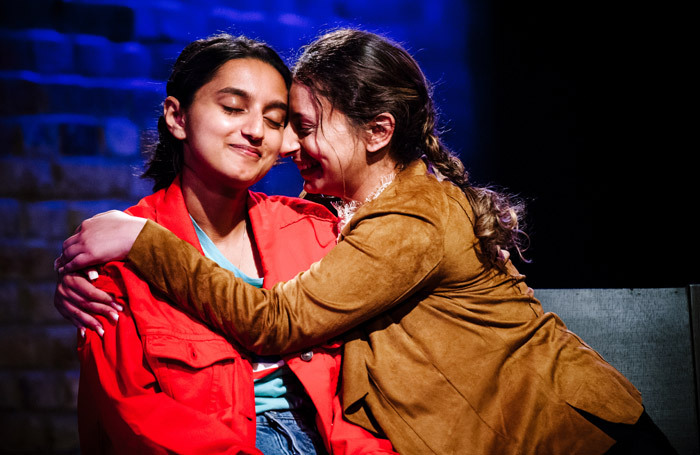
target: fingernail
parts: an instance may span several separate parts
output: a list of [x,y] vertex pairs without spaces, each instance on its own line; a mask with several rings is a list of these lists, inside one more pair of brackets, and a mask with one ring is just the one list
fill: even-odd
[[98,272],[95,270],[89,270],[87,273],[89,280],[93,281],[97,279],[99,276]]
[[123,312],[123,308],[122,306],[118,304],[113,302],[113,307],[119,311],[119,312]]
[[112,320],[116,323],[118,322],[119,317],[118,313],[114,312],[110,312],[109,315]]
[[85,338],[86,333],[86,329],[84,328],[80,328],[80,332],[81,338]]
[[105,333],[103,328],[102,327],[98,327],[96,330],[100,337],[103,337],[104,333]]

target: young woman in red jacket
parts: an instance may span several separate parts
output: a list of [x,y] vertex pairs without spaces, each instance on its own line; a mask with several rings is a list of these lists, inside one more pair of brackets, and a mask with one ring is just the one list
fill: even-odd
[[[373,454],[394,453],[390,443],[343,419],[338,393],[341,364],[340,342],[284,356],[260,357],[248,353],[223,336],[171,306],[166,297],[153,291],[125,262],[112,262],[95,271],[96,297],[112,299],[123,312],[97,316],[97,332],[82,329],[78,347],[81,364],[79,399],[79,425],[83,453],[120,453]],[[280,281],[289,279],[318,260],[337,242],[336,218],[324,207],[304,200],[251,192],[249,187],[259,181],[276,161],[281,148],[288,153],[299,147],[295,137],[286,133],[290,72],[277,54],[265,44],[242,37],[220,35],[188,44],[177,59],[167,84],[167,94],[158,123],[159,139],[144,175],[154,181],[154,192],[126,212],[157,222],[253,286],[268,288]],[[70,285],[85,279],[73,274],[57,286],[56,301],[66,304],[63,313],[73,320]]]

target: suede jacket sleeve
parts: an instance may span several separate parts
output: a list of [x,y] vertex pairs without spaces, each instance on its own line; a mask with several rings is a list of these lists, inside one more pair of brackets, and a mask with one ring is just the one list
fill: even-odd
[[147,281],[172,298],[176,303],[208,325],[235,339],[250,350],[263,354],[292,352],[324,342],[353,328],[408,298],[422,287],[435,271],[443,256],[443,224],[440,215],[442,204],[421,194],[398,194],[390,186],[375,200],[360,208],[344,231],[345,237],[328,255],[291,281],[277,284],[271,290],[255,289],[201,256],[193,248],[153,222],[148,222],[137,239],[127,259]]
[[111,294],[126,308],[116,325],[99,316],[105,331],[102,338],[92,331],[88,331],[84,340],[80,341],[78,348],[81,365],[81,380],[79,392],[79,415],[81,446],[84,453],[103,453],[109,447],[117,453],[187,453],[210,454],[262,454],[256,448],[212,415],[208,415],[178,402],[160,390],[156,377],[147,365],[143,355],[143,348],[125,298],[124,285],[120,278],[123,268],[111,265],[104,267],[95,285]]

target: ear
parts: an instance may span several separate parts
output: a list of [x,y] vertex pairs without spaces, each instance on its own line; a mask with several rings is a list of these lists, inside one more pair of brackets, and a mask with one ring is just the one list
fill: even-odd
[[372,152],[376,152],[385,148],[391,142],[395,128],[395,119],[392,114],[385,112],[376,116],[368,125],[366,143],[367,151]]
[[172,96],[168,96],[165,100],[163,106],[163,115],[167,126],[172,135],[177,139],[183,140],[186,139],[185,122],[185,113],[180,104],[179,100]]

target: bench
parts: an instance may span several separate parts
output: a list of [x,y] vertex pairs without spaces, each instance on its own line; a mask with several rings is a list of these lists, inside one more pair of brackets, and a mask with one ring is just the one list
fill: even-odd
[[537,289],[535,294],[545,310],[558,314],[572,332],[577,334],[623,374],[640,390],[647,413],[663,431],[681,455],[700,455],[698,417],[700,384],[697,369],[700,364],[700,285],[692,285],[686,288],[638,289]]

